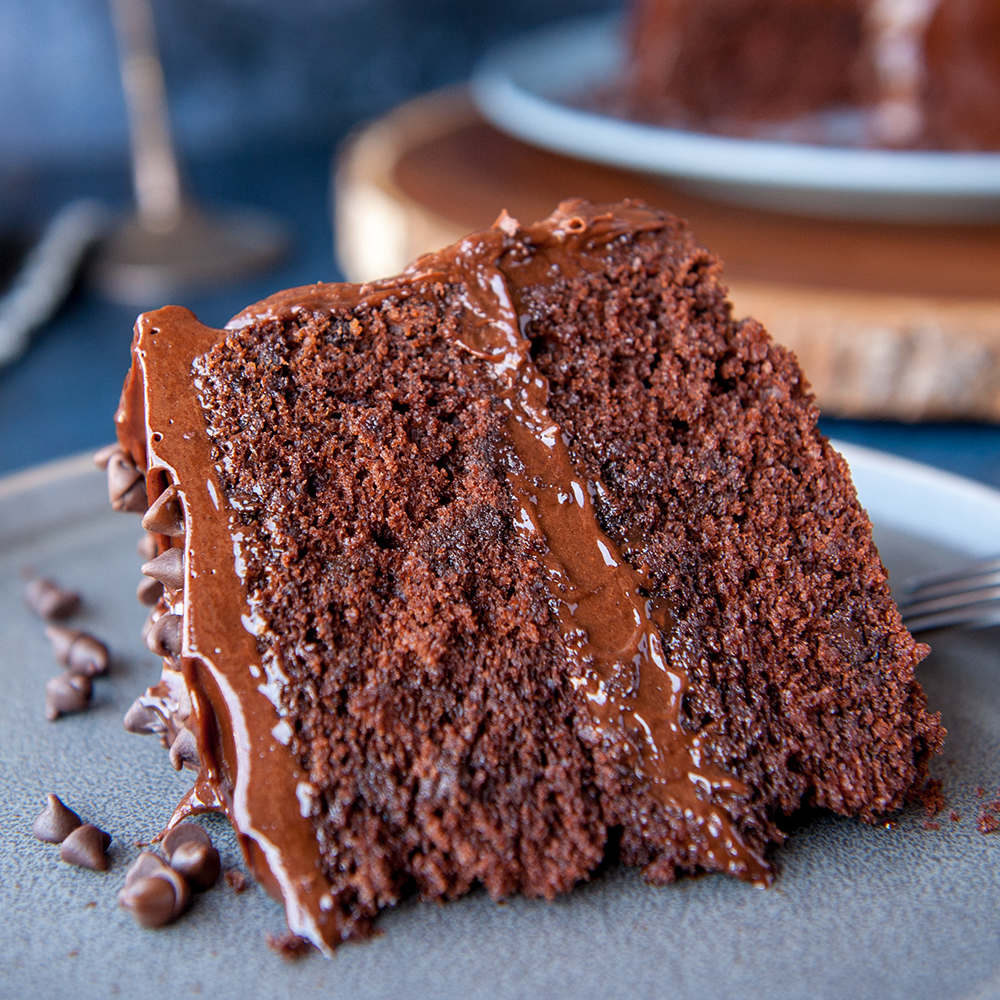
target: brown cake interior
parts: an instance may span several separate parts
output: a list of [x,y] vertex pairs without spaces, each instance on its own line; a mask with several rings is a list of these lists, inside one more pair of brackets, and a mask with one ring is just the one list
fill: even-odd
[[[378,910],[414,890],[426,898],[452,898],[480,882],[496,897],[516,892],[549,897],[570,887],[597,867],[611,841],[655,883],[698,869],[755,872],[719,862],[701,824],[657,798],[633,756],[596,727],[593,711],[575,685],[540,546],[518,533],[510,475],[521,469],[493,372],[459,343],[469,322],[469,273],[441,268],[464,251],[454,247],[401,283],[293,309],[293,292],[272,307],[252,309],[194,367],[226,500],[234,513],[264,668],[278,683],[293,750],[309,778],[302,797],[315,825],[341,935],[364,933]],[[812,803],[868,819],[898,807],[921,778],[943,734],[912,673],[925,650],[904,631],[844,463],[816,430],[816,410],[794,359],[752,321],[734,322],[714,261],[677,222],[649,212],[650,223],[564,254],[545,228],[494,230],[475,252],[495,253],[576,471],[591,486],[600,526],[645,582],[649,601],[671,611],[663,645],[688,674],[682,726],[699,737],[706,757],[746,786],[724,804],[748,857],[780,838],[780,817]]]
[[969,150],[1000,150],[1000,4],[993,0],[940,0],[929,24],[925,47],[926,68],[924,91],[931,143],[950,148]]
[[823,108],[855,103],[867,82],[863,60],[864,3],[859,0],[674,0],[638,0],[632,6],[630,25],[630,97],[635,108],[651,117],[724,128],[743,121],[778,120]]
[[994,0],[931,0],[909,3],[860,0],[635,0],[630,4],[625,109],[635,117],[669,125],[740,135],[792,139],[807,142],[948,150],[994,150],[1000,147],[997,103],[1000,98],[1000,5]]

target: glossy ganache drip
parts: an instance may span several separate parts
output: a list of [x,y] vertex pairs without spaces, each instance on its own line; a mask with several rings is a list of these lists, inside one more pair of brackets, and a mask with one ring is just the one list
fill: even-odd
[[[116,418],[119,441],[133,462],[145,472],[147,494],[154,509],[169,489],[183,513],[183,531],[178,538],[156,531],[159,556],[174,547],[181,548],[183,585],[153,610],[154,623],[172,618],[177,627],[164,653],[164,680],[182,675],[191,709],[183,724],[196,736],[199,765],[198,780],[176,810],[172,822],[201,809],[223,808],[236,831],[247,862],[267,889],[283,901],[289,928],[328,953],[339,940],[329,915],[327,890],[312,822],[302,815],[295,789],[303,776],[294,757],[274,732],[280,720],[259,684],[260,656],[255,637],[242,626],[247,612],[247,592],[235,569],[233,538],[234,519],[213,463],[211,449],[191,372],[194,360],[227,335],[204,326],[186,309],[168,307],[138,318],[133,346],[133,361]],[[139,699],[139,705],[160,717],[164,729],[177,728],[175,705],[162,680]]]
[[[605,246],[666,225],[658,213],[626,203],[612,211],[566,202],[546,221],[525,229],[504,214],[492,230],[441,253],[421,258],[398,278],[361,286],[321,284],[280,293],[235,316],[229,330],[272,320],[294,324],[297,317],[343,315],[389,297],[416,296],[438,282],[461,290],[463,313],[454,346],[468,365],[486,366],[507,412],[506,434],[520,467],[507,473],[520,537],[541,558],[575,686],[593,721],[591,738],[630,763],[656,802],[684,819],[699,842],[697,855],[705,867],[763,883],[771,878],[768,863],[746,845],[727,811],[727,803],[747,793],[743,785],[709,761],[698,736],[682,725],[682,704],[689,680],[679,643],[673,643],[672,614],[601,526],[597,506],[603,486],[577,473],[565,435],[547,410],[549,385],[532,360],[519,294],[554,275],[602,269]],[[290,928],[327,951],[339,942],[313,822],[302,810],[298,795],[305,776],[291,748],[261,661],[266,639],[255,626],[246,588],[238,570],[241,559],[239,523],[227,500],[192,373],[198,359],[228,334],[202,326],[187,310],[171,307],[139,317],[133,349],[133,365],[118,414],[119,441],[146,474],[147,491],[154,505],[167,489],[186,515],[181,539],[159,538],[160,552],[179,542],[183,545],[182,629],[170,668],[180,667],[190,695],[200,756],[199,782],[185,809],[222,805],[232,821],[253,871],[284,902]]]
[[[584,695],[601,739],[624,750],[661,804],[690,820],[707,843],[702,856],[717,870],[764,883],[771,877],[766,861],[748,848],[723,805],[728,797],[746,795],[746,787],[707,759],[698,734],[685,731],[680,718],[689,678],[679,656],[666,649],[660,633],[672,634],[671,609],[650,598],[651,582],[630,566],[613,540],[600,526],[594,500],[603,490],[601,482],[583,479],[574,468],[564,432],[547,411],[549,384],[531,358],[527,316],[518,312],[515,289],[545,273],[569,274],[584,267],[600,266],[600,245],[663,224],[649,211],[584,213],[582,204],[569,204],[526,234],[534,252],[521,260],[504,258],[504,234],[514,238],[520,228],[515,220],[503,215],[490,235],[464,240],[451,268],[441,271],[442,280],[459,281],[464,290],[467,315],[458,346],[489,366],[508,414],[507,434],[523,469],[507,474],[518,512],[514,525],[529,545],[541,553],[570,661],[576,672],[571,683]],[[420,266],[433,269],[438,258],[421,259]]]

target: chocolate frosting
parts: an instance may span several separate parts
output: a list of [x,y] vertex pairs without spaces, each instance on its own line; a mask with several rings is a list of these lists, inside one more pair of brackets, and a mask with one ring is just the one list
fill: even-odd
[[[386,297],[406,297],[439,282],[460,290],[465,311],[457,346],[472,364],[487,366],[509,416],[506,430],[521,467],[507,473],[516,508],[516,529],[543,562],[576,687],[593,717],[595,739],[622,752],[659,804],[685,817],[705,843],[704,856],[713,868],[763,883],[771,878],[767,861],[748,848],[727,811],[726,802],[748,793],[740,782],[709,761],[698,735],[681,726],[681,708],[688,682],[684,649],[673,641],[672,611],[651,595],[651,583],[629,564],[600,524],[595,502],[604,487],[576,472],[564,434],[547,410],[548,384],[531,359],[519,292],[535,283],[582,268],[601,268],[601,248],[611,241],[664,227],[663,216],[629,202],[606,212],[582,202],[566,202],[546,221],[527,228],[503,214],[492,229],[441,253],[424,256],[397,278],[361,286],[320,284],[282,292],[242,312],[228,325],[231,329],[266,320],[293,321],[298,315],[343,313]],[[146,473],[150,500],[173,484],[184,508],[186,532],[181,539],[159,536],[160,552],[177,543],[184,545],[184,592],[172,595],[174,612],[184,614],[180,664],[195,716],[201,759],[199,781],[174,817],[222,804],[237,831],[252,869],[284,902],[290,929],[326,950],[336,944],[326,913],[331,903],[311,819],[303,817],[296,791],[306,777],[288,746],[271,683],[260,649],[267,639],[250,608],[241,574],[240,532],[213,461],[192,368],[196,359],[227,334],[201,325],[188,310],[168,306],[137,321],[133,365],[118,414],[119,440]]]

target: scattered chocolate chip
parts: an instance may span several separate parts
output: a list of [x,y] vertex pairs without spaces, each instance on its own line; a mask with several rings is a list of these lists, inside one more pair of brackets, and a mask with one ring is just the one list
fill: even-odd
[[36,838],[46,843],[62,843],[71,832],[82,825],[82,820],[76,812],[68,808],[55,794],[48,793],[46,806],[33,822],[32,830]]
[[182,619],[180,615],[169,613],[161,616],[152,623],[145,637],[147,647],[153,652],[161,656],[175,656],[180,654],[182,646]]
[[126,883],[118,895],[119,905],[130,911],[137,923],[148,928],[157,928],[170,923],[183,913],[190,901],[190,892],[183,878],[156,859],[162,867],[154,873],[135,877]]
[[116,441],[104,446],[94,453],[93,458],[94,463],[98,468],[105,469],[113,456],[122,450],[120,444]]
[[41,617],[50,620],[67,618],[79,609],[81,602],[80,596],[77,592],[65,589],[53,580],[42,577],[34,577],[27,582],[24,589],[25,602],[31,610]]
[[45,715],[48,720],[53,721],[65,714],[81,711],[87,708],[91,699],[92,685],[90,677],[66,672],[49,680],[45,685],[46,699]]
[[142,704],[138,698],[130,707],[124,716],[123,724],[126,731],[137,734],[145,734],[163,732],[165,725],[160,715],[154,709]]
[[183,875],[169,865],[158,855],[150,851],[142,851],[126,873],[125,884],[118,897],[120,905],[130,910],[137,922],[146,927],[159,927],[176,919],[189,905],[191,896],[189,885]]
[[123,450],[117,450],[109,459],[107,465],[109,502],[114,510],[138,513],[145,512],[147,504],[144,476]]
[[177,487],[171,483],[150,506],[142,518],[142,526],[149,532],[172,537],[176,537],[184,534],[184,513]]
[[179,548],[171,547],[153,559],[143,564],[140,571],[147,576],[162,583],[164,587],[170,590],[178,590],[183,587],[184,579],[183,551]]
[[219,853],[213,846],[194,843],[185,843],[176,848],[170,859],[171,867],[184,876],[195,891],[204,891],[215,885],[220,875],[221,865]]
[[308,940],[297,935],[290,931],[277,935],[268,933],[267,938],[268,946],[286,960],[295,960],[302,957],[312,950],[312,946]]
[[211,846],[211,840],[206,830],[198,824],[189,822],[182,822],[170,829],[161,842],[161,846],[168,859],[172,859],[173,853],[180,847],[187,844],[194,844],[204,846]]
[[169,759],[174,768],[179,771],[185,766],[194,769],[198,769],[200,762],[196,738],[189,728],[182,726],[177,732],[170,746]]
[[148,928],[155,928],[165,925],[174,919],[176,906],[176,896],[173,885],[169,880],[152,876],[142,878],[120,890],[118,894],[119,905],[130,911],[137,923]]
[[97,871],[106,871],[109,866],[107,852],[111,839],[109,835],[92,824],[84,824],[71,831],[62,842],[60,849],[60,858],[67,863]]
[[163,586],[160,581],[144,576],[137,585],[136,594],[138,601],[142,604],[150,607],[155,605],[163,594]]
[[71,673],[92,677],[106,673],[109,662],[109,653],[105,644],[89,633],[59,625],[48,625],[45,632],[52,644],[57,660],[69,669]]
[[159,855],[151,851],[142,851],[126,872],[124,887],[130,887],[136,880],[165,873],[169,867]]
[[162,843],[162,847],[172,867],[186,877],[194,890],[203,890],[211,887],[217,882],[221,869],[219,854],[212,844],[209,836],[202,826],[192,823],[182,823],[169,831]]
[[249,881],[245,873],[238,869],[227,869],[224,874],[225,881],[230,886],[234,893],[239,894],[245,891],[248,887]]
[[142,557],[145,562],[155,557],[157,553],[157,544],[156,537],[146,532],[139,540],[136,547],[138,554]]

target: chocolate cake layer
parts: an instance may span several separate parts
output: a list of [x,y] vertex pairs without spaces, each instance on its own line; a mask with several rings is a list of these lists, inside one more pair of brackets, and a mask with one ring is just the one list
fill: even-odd
[[632,5],[629,39],[631,49],[629,95],[633,106],[647,116],[699,125],[714,123],[721,126],[742,121],[778,120],[828,107],[854,103],[863,86],[862,54],[865,23],[863,0],[699,0],[637,0]]
[[182,670],[200,757],[199,791],[187,807],[223,803],[255,869],[284,899],[291,929],[324,947],[368,931],[377,912],[408,894],[450,899],[481,883],[496,898],[516,892],[549,897],[588,877],[611,847],[657,884],[688,871],[720,871],[766,883],[781,818],[808,804],[870,819],[900,806],[943,736],[912,673],[924,651],[903,629],[844,464],[816,430],[816,412],[794,360],[753,321],[734,322],[715,263],[677,220],[632,203],[604,209],[573,201],[532,227],[503,216],[493,229],[419,261],[398,278],[363,286],[319,285],[280,294],[243,312],[226,331],[210,330],[176,307],[141,317],[119,423],[120,441],[146,473],[151,525],[179,503],[185,530],[157,535],[160,549],[183,549],[183,585],[176,588],[176,558],[163,559],[166,593],[154,617],[182,616],[178,646],[167,650],[171,676]]
[[633,0],[630,12],[624,106],[633,116],[663,124],[736,135],[827,144],[951,150],[995,150],[1000,148],[1000,128],[995,110],[1000,96],[1000,6],[993,0],[698,0]]

